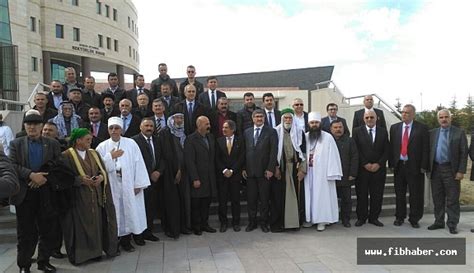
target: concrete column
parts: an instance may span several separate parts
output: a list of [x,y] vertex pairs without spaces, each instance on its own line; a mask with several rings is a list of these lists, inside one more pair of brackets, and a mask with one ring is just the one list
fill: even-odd
[[42,53],[43,65],[43,83],[47,84],[51,84],[50,83],[52,79],[51,72],[51,63],[50,52],[46,51],[43,51]]
[[119,81],[119,85],[122,89],[123,88],[125,87],[124,80],[124,67],[121,65],[116,65],[116,69]]
[[89,76],[91,75],[91,71],[90,58],[88,57],[81,57],[81,66],[82,78],[82,82],[84,82],[84,79]]

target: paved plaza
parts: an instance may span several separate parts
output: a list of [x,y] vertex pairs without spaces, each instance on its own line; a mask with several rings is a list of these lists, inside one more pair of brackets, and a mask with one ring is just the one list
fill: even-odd
[[[469,232],[474,225],[474,212],[462,212],[458,235],[453,236],[446,230],[427,231],[427,226],[432,223],[433,216],[428,214],[421,220],[421,229],[414,229],[407,223],[400,227],[393,226],[393,217],[385,217],[380,219],[386,226],[381,228],[368,224],[360,227],[343,228],[340,224],[330,226],[323,232],[317,232],[315,228],[307,228],[297,232],[275,233],[264,233],[259,229],[249,233],[242,231],[237,233],[230,229],[226,233],[204,234],[200,236],[191,235],[183,236],[178,240],[172,240],[159,233],[160,242],[149,242],[132,253],[122,252],[121,256],[111,259],[104,258],[99,262],[92,262],[77,267],[72,265],[65,259],[60,260],[52,259],[51,263],[57,267],[59,272],[162,272],[352,272],[431,272],[474,272],[474,233]],[[396,265],[356,265],[356,241],[357,237],[466,237],[466,265],[422,265],[418,266]],[[2,243],[0,247],[0,271],[9,272],[19,272],[16,263],[16,247],[14,243]],[[36,263],[30,268],[36,273]]]

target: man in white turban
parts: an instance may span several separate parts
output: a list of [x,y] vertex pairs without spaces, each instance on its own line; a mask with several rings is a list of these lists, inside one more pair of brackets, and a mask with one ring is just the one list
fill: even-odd
[[123,128],[123,122],[121,118],[117,117],[112,117],[108,119],[108,131],[111,138],[100,143],[96,149],[101,156],[105,164],[108,174],[114,203],[116,211],[118,234],[120,241],[120,245],[125,251],[130,252],[135,250],[131,243],[131,234],[140,235],[147,227],[144,198],[144,194],[143,190],[151,184],[148,175],[142,175],[148,173],[139,148],[135,141],[129,138],[121,136]]
[[305,192],[305,206],[306,222],[303,226],[308,227],[316,223],[318,231],[323,231],[327,224],[338,222],[339,218],[336,185],[336,180],[340,180],[343,174],[338,149],[334,139],[331,134],[321,130],[321,114],[317,112],[312,112],[308,114],[309,132],[305,134],[306,140],[306,153],[307,173],[304,184]]

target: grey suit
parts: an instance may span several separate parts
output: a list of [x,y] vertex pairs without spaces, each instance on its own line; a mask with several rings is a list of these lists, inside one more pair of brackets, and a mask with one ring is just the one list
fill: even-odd
[[431,145],[430,154],[430,164],[432,172],[430,174],[432,190],[432,195],[434,204],[435,224],[444,226],[445,210],[448,216],[447,225],[455,228],[459,221],[460,213],[460,206],[459,202],[460,190],[460,181],[455,180],[456,173],[466,174],[466,169],[468,152],[467,139],[464,130],[450,125],[448,142],[449,144],[448,154],[449,162],[436,162],[436,153],[440,131],[440,127],[430,131],[430,141]]

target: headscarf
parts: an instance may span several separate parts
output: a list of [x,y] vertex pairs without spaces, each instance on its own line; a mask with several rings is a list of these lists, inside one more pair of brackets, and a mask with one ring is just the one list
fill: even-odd
[[87,128],[76,128],[71,131],[70,142],[72,144],[74,144],[76,140],[85,136],[91,133],[90,132]]
[[317,121],[321,122],[321,114],[318,112],[310,112],[308,115],[308,122],[311,121]]
[[76,128],[79,128],[79,124],[81,120],[80,115],[79,117],[76,113],[75,115],[75,110],[72,103],[68,101],[63,101],[60,106],[58,110],[58,114],[52,119],[50,120],[54,123],[55,123],[58,129],[58,138],[63,139],[67,136],[67,132],[65,119],[63,113],[63,106],[66,104],[70,104],[72,108],[72,116],[70,117],[70,121],[71,131]]
[[113,126],[111,125],[116,125],[123,129],[123,120],[121,118],[117,117],[113,116],[115,117],[110,117],[107,122],[108,127]]
[[293,147],[298,153],[299,157],[303,160],[305,159],[300,147],[302,143],[303,131],[298,125],[293,113],[284,109],[281,116],[281,123],[274,129],[277,131],[278,139],[278,149],[277,160],[280,165],[283,152],[283,140],[285,131],[284,124],[284,116],[288,114],[292,116],[292,123],[290,131],[290,136]]
[[178,138],[180,139],[180,143],[182,147],[184,147],[184,143],[186,138],[186,136],[184,132],[184,126],[181,128],[176,127],[174,123],[175,123],[174,118],[176,116],[183,116],[184,118],[184,114],[180,113],[176,113],[168,118],[167,123],[167,125],[170,130],[171,134],[172,134]]

